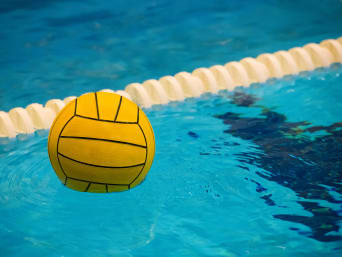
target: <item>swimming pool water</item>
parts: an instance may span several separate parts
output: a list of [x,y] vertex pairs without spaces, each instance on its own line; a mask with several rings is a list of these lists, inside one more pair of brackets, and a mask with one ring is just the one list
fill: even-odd
[[78,193],[61,185],[50,166],[46,149],[48,131],[39,131],[32,135],[19,136],[17,140],[3,141],[0,150],[0,256],[340,256],[342,252],[341,208],[342,196],[342,150],[341,117],[338,109],[342,109],[341,97],[342,65],[336,66],[244,88],[238,88],[234,93],[222,91],[219,95],[204,95],[197,99],[188,99],[184,102],[154,107],[146,111],[156,134],[156,154],[154,163],[144,183],[128,192],[105,194]]
[[[221,91],[219,95],[206,94],[200,97],[145,110],[155,131],[156,141],[156,156],[152,168],[143,184],[127,192],[108,194],[95,194],[75,192],[61,185],[51,167],[46,149],[48,131],[38,131],[32,135],[20,135],[15,139],[0,139],[0,256],[121,256],[178,256],[342,256],[342,144],[341,103],[342,65],[332,67],[238,89],[234,92]],[[309,0],[291,1],[266,0],[260,1],[138,1],[134,0],[118,1],[38,1],[0,1],[0,111],[36,102],[43,103],[52,98],[62,98],[104,88],[121,89],[129,83],[212,65],[318,41],[341,36],[342,18],[342,3],[338,0],[316,1]]]

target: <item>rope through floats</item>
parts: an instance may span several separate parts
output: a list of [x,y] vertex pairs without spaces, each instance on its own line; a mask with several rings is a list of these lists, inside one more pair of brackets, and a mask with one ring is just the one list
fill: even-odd
[[[313,70],[317,68],[330,66],[333,63],[342,63],[342,37],[335,40],[333,39],[324,40],[320,44],[312,43],[308,44],[303,47],[296,47],[286,51],[279,51],[272,54],[267,53],[262,54],[255,58],[248,57],[243,59],[238,62],[233,61],[223,65],[216,65],[209,68],[201,68],[195,69],[192,73],[184,72],[180,72],[173,76],[164,76],[158,80],[152,79],[146,81],[142,83],[133,83],[126,86],[125,90],[114,91],[110,89],[100,90],[107,92],[113,92],[126,97],[135,102],[142,107],[149,108],[153,105],[158,104],[166,104],[171,101],[182,101],[186,98],[193,97],[197,97],[207,92],[216,93],[220,90],[234,90],[235,87],[240,86],[246,87],[253,83],[261,83],[271,78],[280,78],[286,75],[294,75],[300,72]],[[12,138],[19,134],[29,134],[40,129],[49,129],[55,117],[62,108],[69,102],[75,98],[73,95],[62,100],[58,99],[53,99],[46,102],[45,106],[37,103],[30,104],[26,108],[16,107],[7,112],[0,111],[0,137],[7,137]]]

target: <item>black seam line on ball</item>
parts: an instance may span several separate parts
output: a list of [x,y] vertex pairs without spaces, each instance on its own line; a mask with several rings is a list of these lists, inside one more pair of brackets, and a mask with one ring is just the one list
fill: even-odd
[[126,124],[139,124],[136,122],[130,122],[120,121],[116,121],[113,123]]
[[116,121],[118,116],[122,101],[122,96],[120,96],[120,98],[117,110],[114,120],[115,123]]
[[143,165],[144,165],[144,163],[136,164],[137,165],[125,166],[118,166],[120,167],[114,166],[104,166],[93,164],[88,163],[79,161],[64,155],[60,153],[57,153],[60,155],[65,158],[78,163],[90,166],[104,168],[113,168],[117,169],[124,168],[130,168],[137,167]]
[[84,192],[86,192],[90,189],[89,188],[92,183],[93,182],[89,182],[87,187]]
[[[144,169],[146,164],[148,151],[148,149],[146,146],[145,160],[143,164],[143,166],[139,173],[134,179],[133,181],[128,184],[131,185],[140,175]],[[145,141],[145,142],[147,146],[147,142],[145,134],[143,130],[140,125],[139,123],[138,125],[140,129],[143,134]]]
[[97,94],[95,91],[94,96],[95,94],[95,99],[96,105],[97,115],[98,119],[100,119],[99,114],[99,110],[98,103]]
[[74,116],[78,115],[76,114],[77,110],[77,97],[75,100],[75,107]]
[[115,121],[109,120],[99,119],[88,117],[76,114],[75,116],[81,118],[88,119],[96,121],[100,121],[113,123],[128,124],[138,124],[134,121],[135,122],[131,122]]
[[[50,130],[48,138],[48,144],[49,146],[51,135],[52,135],[51,131],[52,132],[56,124],[55,120],[50,128]],[[72,119],[75,115],[76,111],[77,100],[76,98],[75,106],[74,115],[71,117]],[[51,163],[52,157],[50,155],[50,151],[48,151],[48,155]],[[57,152],[58,150],[58,142],[60,134],[59,135],[57,141]]]
[[67,125],[75,116],[72,116],[64,125],[60,133],[59,134],[57,142],[57,150],[56,148],[57,155],[57,159],[60,167],[64,175],[67,177],[67,176],[61,164],[58,153],[59,153],[59,141],[62,133],[64,129]]
[[108,194],[108,184],[105,184],[106,191]]
[[137,122],[136,122],[138,125],[139,121],[139,114],[140,110],[139,112],[139,106],[137,106]]
[[[75,99],[76,101],[75,102],[74,115],[72,116],[73,118],[76,114],[77,100],[77,98]],[[54,128],[56,124],[56,122],[53,122],[53,123],[50,128],[50,130],[51,132]],[[49,133],[48,142],[50,141],[51,133]],[[62,110],[61,109],[59,113],[57,113],[57,115],[61,113]],[[55,119],[57,117],[56,115]]]
[[95,140],[100,141],[111,142],[120,144],[124,144],[133,146],[143,148],[147,149],[146,148],[146,146],[132,143],[123,141],[112,140],[108,139],[95,138],[85,137],[68,136],[60,136],[60,138],[69,138],[85,140]]
[[91,181],[79,179],[77,178],[69,177],[69,179],[75,180],[77,181],[86,182],[94,184],[108,185],[117,186],[127,186],[128,188],[129,184],[114,184],[106,183]]
[[64,182],[64,184],[62,185],[66,186],[68,177],[66,175]]

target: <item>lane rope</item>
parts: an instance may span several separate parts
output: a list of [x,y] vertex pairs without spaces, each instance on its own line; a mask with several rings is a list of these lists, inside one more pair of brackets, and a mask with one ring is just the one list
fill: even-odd
[[[342,37],[335,39],[331,39],[325,40],[318,44],[312,43],[306,45],[302,47],[296,47],[286,51],[278,51],[272,54],[268,53],[262,54],[255,58],[248,57],[243,59],[238,62],[234,61],[221,65],[217,65],[207,68],[202,67],[194,70],[192,73],[186,72],[180,72],[173,76],[165,76],[157,80],[153,79],[148,80],[142,83],[132,83],[126,86],[124,90],[114,91],[110,89],[104,89],[100,91],[113,92],[132,100],[140,106],[144,108],[149,108],[153,105],[160,104],[166,104],[171,101],[182,101],[186,98],[193,97],[198,97],[204,93],[209,92],[215,94],[221,90],[234,90],[235,87],[242,86],[246,87],[253,83],[262,83],[272,78],[280,78],[287,75],[294,75],[304,71],[310,71],[318,68],[330,66],[333,63],[342,63]],[[26,108],[16,107],[7,112],[0,111],[0,137],[7,137],[12,138],[19,134],[29,134],[40,129],[49,129],[55,117],[62,108],[69,102],[75,98],[75,96],[70,96],[62,100],[58,99],[49,100],[44,106],[37,103],[30,104]]]

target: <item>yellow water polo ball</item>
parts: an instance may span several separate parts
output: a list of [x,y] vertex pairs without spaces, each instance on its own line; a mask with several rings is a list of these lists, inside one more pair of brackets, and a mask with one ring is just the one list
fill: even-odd
[[66,186],[77,191],[102,193],[127,190],[134,187],[142,182],[151,167],[155,151],[155,142],[153,130],[147,116],[135,103],[124,97],[113,93],[99,92],[84,94],[67,104],[56,117],[51,127],[48,140],[48,152],[52,166],[61,182]]

